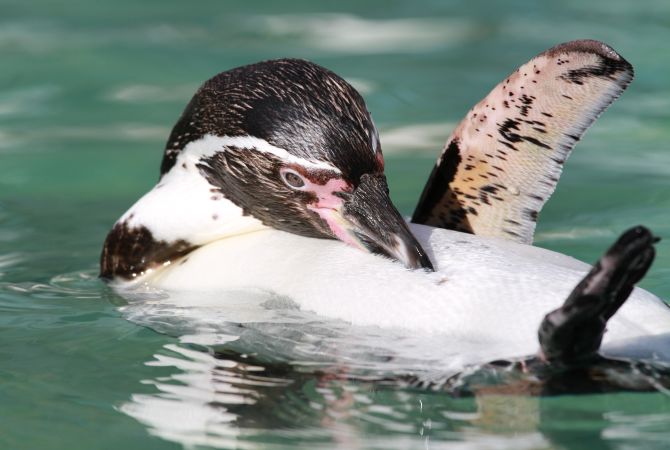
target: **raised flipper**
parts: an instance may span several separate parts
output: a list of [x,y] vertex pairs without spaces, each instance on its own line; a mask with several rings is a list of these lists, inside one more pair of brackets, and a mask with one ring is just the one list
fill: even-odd
[[607,45],[597,41],[581,40],[561,44],[540,54],[514,72],[496,87],[468,113],[449,138],[424,189],[412,219],[412,222],[482,235],[503,237],[522,243],[531,244],[538,214],[554,190],[560,176],[564,162],[575,144],[594,121],[623,91],[633,78],[633,67]]
[[601,344],[607,322],[623,304],[633,290],[634,286],[645,274],[654,260],[655,252],[653,245],[657,240],[648,229],[639,226],[626,231],[595,265],[585,278],[579,283],[562,306],[545,316],[538,333],[543,359],[552,364],[572,365],[584,362],[596,356]]

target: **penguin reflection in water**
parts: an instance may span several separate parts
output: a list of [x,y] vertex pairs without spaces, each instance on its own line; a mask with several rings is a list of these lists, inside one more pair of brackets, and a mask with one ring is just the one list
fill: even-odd
[[[328,70],[302,60],[267,61],[223,72],[205,83],[189,103],[168,139],[158,184],[119,219],[106,238],[101,257],[101,275],[122,293],[144,285],[170,290],[195,291],[255,287],[289,297],[303,309],[353,323],[433,332],[483,342],[481,353],[496,342],[509,341],[508,354],[521,355],[537,345],[536,331],[539,324],[540,353],[532,358],[487,364],[488,373],[533,373],[541,386],[570,386],[579,378],[578,390],[654,389],[669,382],[663,365],[607,359],[598,354],[609,321],[608,339],[638,345],[646,336],[660,336],[670,331],[670,310],[659,298],[634,287],[653,261],[655,237],[642,226],[626,231],[585,277],[585,264],[530,245],[539,211],[554,190],[566,158],[583,133],[632,80],[633,67],[607,45],[594,41],[574,41],[549,49],[516,70],[468,113],[448,140],[425,187],[409,225],[390,202],[379,136],[361,97],[348,83]],[[456,391],[464,374],[448,384]]]

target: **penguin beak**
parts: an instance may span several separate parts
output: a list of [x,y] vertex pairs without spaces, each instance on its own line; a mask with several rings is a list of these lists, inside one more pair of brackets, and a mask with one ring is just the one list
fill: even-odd
[[385,255],[401,262],[408,268],[413,269],[422,268],[434,271],[433,266],[426,253],[410,231],[406,222],[390,200],[387,182],[383,174],[365,174],[360,178],[360,183],[353,193],[347,196],[338,213],[343,220],[341,224],[345,228],[350,239],[345,239],[351,244],[362,247],[371,252]]

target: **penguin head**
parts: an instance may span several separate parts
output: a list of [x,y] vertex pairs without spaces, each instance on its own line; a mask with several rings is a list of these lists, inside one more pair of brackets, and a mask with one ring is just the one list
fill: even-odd
[[432,268],[429,258],[409,230],[406,223],[391,201],[384,172],[384,162],[377,130],[361,96],[352,86],[332,72],[308,61],[285,59],[262,62],[226,71],[205,82],[189,103],[173,129],[168,141],[161,166],[161,177],[175,169],[177,157],[185,152],[197,158],[197,169],[217,191],[240,208],[269,227],[309,237],[340,239],[348,244],[399,260],[410,268]]

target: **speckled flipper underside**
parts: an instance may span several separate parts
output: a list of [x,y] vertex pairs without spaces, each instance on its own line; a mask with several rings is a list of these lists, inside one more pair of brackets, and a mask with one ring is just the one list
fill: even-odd
[[449,138],[425,187],[413,216],[413,222],[481,235],[502,237],[524,243],[531,244],[538,215],[542,207],[554,191],[565,161],[575,144],[594,121],[623,91],[633,78],[633,67],[609,46],[597,41],[581,40],[562,44],[543,52],[515,71],[495,88],[468,113]]

